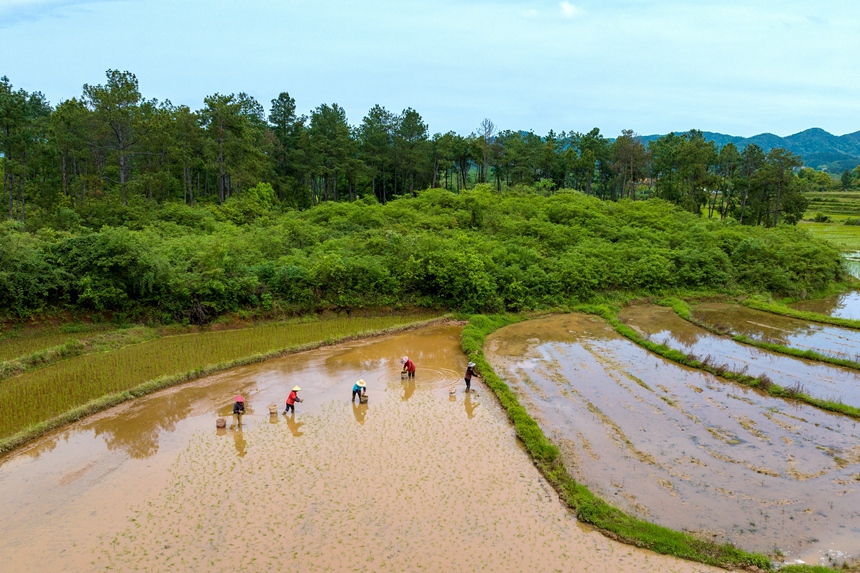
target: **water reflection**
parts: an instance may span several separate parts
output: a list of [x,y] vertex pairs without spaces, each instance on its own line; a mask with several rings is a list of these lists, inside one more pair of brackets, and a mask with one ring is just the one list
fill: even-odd
[[854,330],[804,321],[752,309],[738,305],[715,303],[706,303],[695,306],[694,315],[707,324],[718,325],[734,333],[746,335],[753,339],[802,349],[808,349],[834,357],[857,360],[860,347],[860,332]]
[[[836,400],[852,405],[860,405],[860,371],[815,361],[801,359],[767,351],[736,342],[727,337],[715,335],[680,318],[671,308],[651,306],[636,306],[623,309],[620,316],[624,322],[653,340],[708,362],[713,366],[725,366],[729,371],[743,372],[756,377],[765,374],[775,383],[786,388],[797,387],[817,398]],[[778,315],[763,314],[758,320],[781,319]],[[689,340],[697,340],[692,345]]]
[[300,427],[305,424],[302,422],[296,422],[294,413],[291,413],[287,418],[287,424],[291,433],[294,437],[298,437],[302,436],[304,432],[300,431]]
[[353,413],[356,420],[360,425],[364,425],[365,419],[368,409],[368,403],[360,404],[355,404],[353,401],[352,406]]
[[793,308],[804,311],[814,312],[840,318],[844,318],[856,320],[860,320],[860,291],[851,291],[841,294],[815,300],[803,301],[789,305]]
[[474,415],[475,410],[480,404],[472,401],[472,393],[468,391],[465,395],[464,402],[465,410],[468,418],[470,419],[474,418],[475,414]]
[[401,397],[402,401],[408,401],[413,395],[416,389],[416,383],[413,377],[406,378],[402,382],[403,390],[403,394]]
[[247,444],[242,431],[241,427],[233,431],[234,437],[234,442],[238,457],[244,457],[246,453]]
[[186,418],[191,410],[191,402],[185,393],[177,392],[165,395],[155,403],[137,404],[129,406],[127,414],[122,417],[105,417],[89,425],[96,436],[102,436],[109,450],[123,450],[132,458],[137,459],[147,458],[158,452],[160,434],[165,431],[174,431],[178,422]]

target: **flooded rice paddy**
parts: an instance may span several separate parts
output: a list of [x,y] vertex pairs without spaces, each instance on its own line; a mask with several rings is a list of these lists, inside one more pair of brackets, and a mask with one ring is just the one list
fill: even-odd
[[798,302],[790,305],[793,309],[814,312],[841,318],[860,320],[860,291],[850,291],[821,299]]
[[548,435],[561,447],[572,475],[605,499],[642,518],[772,555],[777,549],[790,558],[814,563],[829,551],[860,555],[860,505],[857,500],[860,483],[860,431],[855,420],[777,398],[668,362],[623,338],[598,318],[579,315],[562,315],[507,326],[488,337],[484,350],[497,372],[505,378]]
[[706,324],[714,325],[727,329],[733,333],[745,335],[752,339],[796,348],[813,350],[822,354],[845,359],[860,361],[860,331],[796,319],[753,309],[740,305],[724,303],[703,303],[692,308],[694,316]]
[[[698,572],[717,570],[619,544],[577,523],[518,446],[507,418],[479,381],[473,394],[465,396],[461,376],[466,360],[459,348],[460,326],[438,325],[395,335],[325,348],[237,369],[137,400],[53,433],[0,460],[0,502],[7,512],[0,525],[0,555],[5,569],[17,571],[480,571],[659,571]],[[229,415],[236,392],[246,396],[248,413],[241,428],[215,429],[215,418]],[[367,405],[349,404],[352,384],[358,377],[367,380],[370,399]],[[303,388],[295,416],[280,414],[288,390],[297,384]],[[407,353],[419,367],[414,381],[400,380],[399,357]],[[279,414],[270,417],[267,406],[277,403]],[[448,387],[457,384],[457,394],[449,395]]]
[[[745,373],[755,377],[765,375],[773,382],[785,388],[798,388],[816,398],[833,400],[860,407],[860,371],[816,361],[797,358],[764,350],[737,342],[727,337],[716,335],[681,318],[670,308],[651,305],[630,306],[622,310],[619,316],[626,323],[654,342],[658,342],[702,360],[709,359],[712,366],[725,365],[729,371]],[[759,320],[768,320],[773,316],[776,322],[781,322],[781,316],[763,313]]]

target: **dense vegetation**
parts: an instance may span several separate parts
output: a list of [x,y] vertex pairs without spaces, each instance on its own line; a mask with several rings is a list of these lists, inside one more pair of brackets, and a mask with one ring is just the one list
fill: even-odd
[[777,225],[780,221],[796,222],[805,211],[805,193],[834,183],[828,175],[817,171],[815,177],[798,177],[795,173],[803,159],[779,146],[765,150],[754,143],[718,145],[698,131],[668,135],[646,142],[628,130],[611,140],[595,128],[587,133],[551,131],[545,135],[509,129],[500,131],[486,118],[472,134],[438,133],[433,135],[417,110],[407,108],[398,114],[375,105],[356,126],[349,124],[345,110],[337,104],[321,104],[307,116],[296,115],[296,101],[285,92],[271,102],[268,115],[261,104],[245,93],[207,96],[200,110],[144,98],[133,73],[109,70],[104,84],[84,84],[81,96],[51,106],[41,93],[15,89],[7,78],[0,78],[0,167],[9,217],[23,222],[31,231],[47,225],[66,227],[110,199],[125,204],[141,197],[151,202],[222,203],[263,181],[272,185],[277,203],[299,209],[327,201],[349,201],[372,194],[381,202],[433,186],[455,191],[490,182],[499,192],[518,185],[535,185],[543,189],[573,189],[605,199],[658,197],[711,217],[734,218],[745,224]]
[[586,299],[607,291],[646,293],[680,289],[765,291],[796,296],[819,290],[841,277],[842,264],[836,249],[790,225],[767,229],[702,218],[660,200],[607,202],[572,191],[547,196],[527,190],[498,193],[489,184],[457,194],[437,188],[379,205],[372,196],[353,202],[329,202],[304,211],[273,209],[274,191],[263,183],[219,206],[195,207],[176,202],[153,204],[142,198],[130,199],[129,205],[107,204],[88,212],[68,230],[43,229],[29,233],[15,220],[0,224],[0,299],[6,312],[24,316],[56,305],[133,314],[145,311],[159,320],[201,322],[221,312],[253,308],[300,313],[323,308],[345,309],[371,305],[413,305],[489,311],[528,309]]
[[825,287],[843,272],[834,250],[781,223],[797,223],[806,208],[808,191],[825,189],[830,176],[800,166],[801,158],[783,149],[717,147],[700,133],[670,134],[647,143],[628,131],[612,141],[599,134],[499,132],[488,119],[470,136],[430,133],[417,111],[408,108],[397,116],[376,105],[357,127],[349,125],[342,107],[322,104],[307,117],[297,116],[295,102],[286,92],[273,101],[267,117],[262,106],[247,94],[209,96],[200,111],[143,98],[134,74],[110,70],[105,85],[84,85],[82,96],[52,107],[41,94],[15,90],[7,78],[0,80],[0,162],[9,219],[0,225],[0,312],[21,316],[59,307],[148,316],[158,320],[203,323],[219,313],[249,308],[300,313],[318,309],[381,305],[432,305],[474,311],[519,310],[582,300],[604,291],[651,292],[669,289],[740,289],[798,296]]

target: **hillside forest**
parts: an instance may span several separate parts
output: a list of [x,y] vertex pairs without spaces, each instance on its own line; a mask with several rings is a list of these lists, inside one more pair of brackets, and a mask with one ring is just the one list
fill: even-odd
[[697,131],[664,136],[645,143],[629,130],[610,140],[599,133],[499,131],[488,118],[470,135],[431,133],[419,113],[409,107],[398,114],[375,105],[357,125],[351,125],[342,106],[322,103],[307,116],[297,114],[295,101],[285,92],[271,102],[269,113],[248,94],[211,94],[199,110],[143,98],[134,74],[109,69],[104,84],[84,84],[82,95],[52,106],[41,93],[15,89],[7,78],[0,79],[0,166],[8,218],[0,227],[0,312],[21,317],[58,307],[112,312],[120,316],[145,314],[164,321],[204,322],[223,312],[248,308],[294,312],[373,305],[433,305],[475,311],[517,310],[583,300],[607,291],[658,292],[667,289],[757,290],[800,296],[826,287],[844,273],[837,251],[792,227],[808,206],[805,194],[834,185],[829,175],[802,166],[802,158],[781,148],[717,146]]

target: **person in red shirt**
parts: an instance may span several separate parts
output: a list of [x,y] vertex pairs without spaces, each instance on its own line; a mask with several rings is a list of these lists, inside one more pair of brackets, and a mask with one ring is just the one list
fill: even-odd
[[297,392],[301,390],[300,386],[295,386],[290,393],[286,401],[286,408],[283,414],[286,414],[291,411],[294,415],[295,409],[294,405],[296,401],[303,402],[303,400],[297,396]]
[[407,373],[407,377],[414,377],[416,369],[415,364],[407,357],[409,356],[404,356],[401,361],[403,366],[403,371]]

